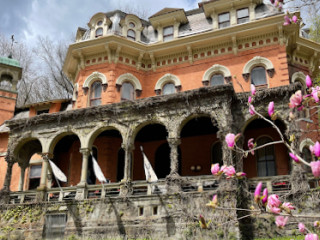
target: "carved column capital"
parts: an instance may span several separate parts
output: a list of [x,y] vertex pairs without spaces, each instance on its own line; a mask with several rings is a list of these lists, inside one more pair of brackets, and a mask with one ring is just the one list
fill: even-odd
[[181,144],[181,139],[179,138],[167,138],[168,144],[173,146],[177,146]]
[[90,150],[89,148],[80,148],[79,152],[84,156],[84,154],[87,158],[89,156],[91,151]]

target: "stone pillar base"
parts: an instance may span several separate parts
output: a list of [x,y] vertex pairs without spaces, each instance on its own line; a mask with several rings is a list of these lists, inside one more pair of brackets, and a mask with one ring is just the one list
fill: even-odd
[[125,197],[129,196],[133,194],[133,190],[131,180],[126,180],[128,181],[121,181],[120,186],[120,195],[121,197]]
[[78,200],[83,200],[87,198],[87,196],[88,192],[86,187],[86,183],[80,183],[77,185],[77,189],[75,199]]
[[46,187],[41,186],[37,188],[36,201],[37,203],[41,202],[46,201]]
[[10,202],[10,191],[8,191],[4,189],[3,188],[0,192],[0,204],[9,204]]
[[180,175],[176,174],[177,173],[172,173],[166,177],[166,184],[167,192],[168,194],[172,194],[177,193],[182,191],[182,186],[183,180]]

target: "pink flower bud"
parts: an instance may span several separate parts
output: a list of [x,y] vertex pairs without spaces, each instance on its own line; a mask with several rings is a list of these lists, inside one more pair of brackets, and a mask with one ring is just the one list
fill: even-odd
[[252,97],[250,95],[248,98],[248,103],[251,103],[252,101]]
[[250,104],[249,107],[249,111],[250,115],[255,115],[255,110],[254,106]]
[[295,23],[297,23],[298,18],[297,17],[295,14],[292,18],[292,22]]
[[268,190],[266,187],[263,191],[263,194],[262,203],[265,204],[267,203],[268,195]]
[[281,209],[283,209],[289,214],[292,212],[290,211],[295,209],[295,207],[291,204],[293,203],[288,202],[284,202],[281,207],[283,208]]
[[320,160],[316,161],[312,161],[310,164],[313,175],[317,178],[319,178],[320,176]]
[[318,85],[317,87],[313,88],[312,86],[312,90],[311,94],[315,102],[318,103],[319,102],[319,98],[318,93],[320,89]]
[[229,148],[234,148],[235,142],[235,135],[231,133],[228,133],[225,138],[225,140]]
[[276,218],[275,224],[276,222],[277,227],[282,228],[285,226],[288,220],[288,217],[278,216]]
[[224,174],[228,177],[226,178],[229,178],[235,175],[236,173],[236,172],[233,166],[228,166],[224,168],[223,170]]
[[300,161],[296,155],[292,153],[289,153],[290,157],[297,163],[300,163]]
[[268,113],[271,118],[274,113],[274,102],[273,101],[269,103],[268,108]]
[[308,74],[306,77],[306,85],[308,88],[312,87],[312,80],[310,76]]
[[256,89],[254,85],[252,83],[251,86],[251,94],[254,96],[256,93]]
[[299,90],[294,93],[296,94],[294,94],[290,97],[290,101],[289,106],[291,108],[301,107],[300,106],[302,103],[303,98],[302,95],[301,90]]
[[257,204],[260,200],[260,195],[262,188],[262,182],[259,182],[256,187],[254,194],[254,199]]
[[273,194],[269,196],[268,199],[268,205],[275,207],[279,207],[281,205],[281,201],[279,199],[278,195],[274,194]]
[[[254,142],[253,144],[254,139],[252,138],[248,140],[248,149],[250,150],[254,148]],[[251,151],[251,154],[254,155],[254,151]]]
[[311,152],[317,157],[320,157],[320,144],[318,141],[313,145],[315,146],[311,146],[309,147]]
[[211,168],[211,172],[213,175],[217,175],[219,173],[220,169],[219,163],[215,163],[217,164],[212,164]]
[[298,226],[300,233],[305,234],[306,231],[305,226],[303,223],[299,223]]

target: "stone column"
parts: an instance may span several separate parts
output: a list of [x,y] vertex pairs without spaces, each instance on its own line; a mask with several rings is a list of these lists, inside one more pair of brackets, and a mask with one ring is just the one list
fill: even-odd
[[82,155],[82,161],[81,178],[80,183],[77,185],[81,185],[85,186],[87,182],[88,168],[88,161],[90,153],[90,149],[86,148],[81,148],[80,151]]
[[49,165],[49,161],[50,157],[52,160],[53,156],[50,156],[49,153],[44,153],[42,156],[42,167],[41,172],[40,185],[38,189],[44,190],[46,188],[47,184],[48,169]]
[[23,191],[25,176],[25,174],[26,166],[20,166],[21,170],[19,183],[18,190],[19,191]]
[[8,151],[5,159],[7,163],[7,168],[6,175],[4,180],[4,184],[2,189],[0,192],[0,204],[8,204],[10,201],[10,186],[12,174],[12,169],[15,162],[15,160],[11,154],[9,149]]
[[132,166],[133,164],[132,153],[134,149],[134,145],[132,144],[128,145],[123,145],[122,148],[124,149],[125,153],[125,158],[124,175],[124,179],[125,181],[130,180],[132,180]]
[[170,166],[171,170],[170,171],[170,175],[178,175],[179,165],[178,151],[178,147],[181,143],[181,142],[180,138],[168,138],[167,140],[170,147],[170,156],[171,162]]

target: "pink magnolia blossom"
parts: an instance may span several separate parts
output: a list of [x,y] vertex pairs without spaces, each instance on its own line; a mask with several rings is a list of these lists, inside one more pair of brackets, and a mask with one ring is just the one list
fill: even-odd
[[269,196],[268,199],[268,205],[275,207],[279,207],[281,205],[281,201],[279,200],[279,196],[275,194],[273,194]]
[[285,15],[284,17],[284,21],[283,25],[286,26],[291,24],[291,18],[290,20],[289,16]]
[[220,168],[219,163],[215,163],[217,164],[212,164],[211,168],[211,172],[213,175],[217,175],[220,171]]
[[275,214],[280,214],[281,213],[281,209],[278,207],[271,206],[268,204],[267,203],[266,209],[267,211]]
[[[254,148],[254,142],[253,144],[254,138],[250,138],[248,141],[248,149],[250,150]],[[251,151],[251,154],[254,155],[254,151]]]
[[254,85],[252,83],[251,86],[251,94],[254,96],[256,93],[256,89]]
[[288,220],[288,217],[278,216],[276,218],[275,224],[276,222],[277,227],[282,228],[285,226]]
[[250,115],[255,115],[255,110],[254,106],[250,104],[249,107],[249,111]]
[[300,161],[296,155],[292,153],[289,153],[290,157],[297,163],[300,163]]
[[251,103],[252,101],[252,97],[250,95],[248,98],[248,103]]
[[247,175],[246,173],[242,172],[237,172],[236,175],[237,178],[240,179],[241,179]]
[[268,113],[271,118],[274,113],[274,103],[275,102],[271,101],[268,106]]
[[260,200],[260,195],[262,188],[262,182],[259,182],[256,187],[254,194],[254,199],[257,204]]
[[291,204],[293,203],[288,202],[284,202],[281,207],[283,208],[281,209],[283,209],[289,214],[292,212],[290,211],[295,209],[295,207]]
[[316,157],[320,157],[320,143],[318,141],[313,145],[315,146],[310,146],[309,148],[312,154],[313,153]]
[[290,97],[290,101],[289,106],[291,108],[295,108],[295,107],[299,108],[301,105],[303,99],[302,95],[301,90],[299,90],[294,93],[296,94],[294,94]]
[[267,203],[268,197],[268,190],[266,187],[263,191],[262,203],[265,205]]
[[229,148],[233,148],[235,144],[235,138],[236,136],[232,133],[228,133],[225,138],[225,142],[226,141]]
[[320,87],[318,86],[317,85],[314,89],[312,86],[311,90],[312,89],[311,95],[315,102],[318,103],[319,102],[319,98],[318,94],[320,90]]
[[317,234],[314,234],[310,233],[305,236],[305,240],[319,240],[319,238]]
[[308,88],[312,87],[312,80],[310,76],[308,74],[306,77],[306,85]]
[[306,229],[304,224],[303,223],[299,223],[298,226],[300,233],[305,234],[306,233]]
[[297,23],[298,19],[298,18],[295,14],[292,18],[292,22],[295,23]]
[[224,174],[229,178],[235,175],[236,173],[236,172],[233,166],[226,166],[223,170]]
[[316,161],[312,161],[310,164],[313,175],[317,178],[319,178],[320,176],[320,160]]

